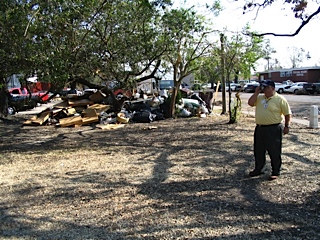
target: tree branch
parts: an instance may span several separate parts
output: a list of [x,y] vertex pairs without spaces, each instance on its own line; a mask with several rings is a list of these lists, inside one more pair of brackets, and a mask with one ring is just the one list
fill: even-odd
[[291,37],[296,36],[305,25],[309,23],[309,22],[312,18],[320,13],[320,7],[304,21],[302,21],[301,25],[299,27],[294,33],[290,34],[284,34],[268,33],[263,33],[259,34],[255,33],[245,33],[245,35],[258,36],[263,36],[267,35],[280,36]]

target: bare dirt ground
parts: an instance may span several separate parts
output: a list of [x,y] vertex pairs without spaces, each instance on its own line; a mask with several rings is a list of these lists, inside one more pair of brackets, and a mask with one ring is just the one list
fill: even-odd
[[22,119],[16,117],[0,121],[0,239],[282,239],[320,239],[319,223],[320,219],[319,188],[320,182],[319,129],[312,129],[293,123],[290,134],[285,136],[283,142],[283,169],[281,177],[275,181],[267,181],[271,163],[267,161],[266,174],[255,178],[248,178],[247,174],[253,167],[253,141],[254,117],[243,115],[239,123],[230,125],[226,116],[215,115],[207,118],[170,119],[149,124],[129,124],[117,130],[100,130],[90,126],[75,128],[57,128],[53,126],[33,127],[21,127]]

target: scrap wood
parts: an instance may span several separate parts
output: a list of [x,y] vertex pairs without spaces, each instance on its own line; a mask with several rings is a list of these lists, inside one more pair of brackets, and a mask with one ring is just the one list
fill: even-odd
[[84,106],[91,105],[94,103],[88,99],[80,99],[78,100],[74,99],[68,99],[68,102],[69,106]]
[[[100,104],[92,104],[94,105],[90,105],[87,109],[95,109],[97,113],[98,114],[99,114],[104,111],[106,111],[110,109],[110,105]],[[85,109],[84,111],[86,111]]]
[[142,129],[146,130],[150,130],[157,129],[159,127],[153,126],[149,126]]
[[83,117],[82,120],[82,125],[86,125],[88,124],[95,123],[99,122],[99,117],[97,116],[93,116],[95,117]]
[[48,120],[51,114],[51,111],[44,111],[46,112],[42,112],[35,120],[32,120],[32,123],[39,125],[41,125]]
[[80,116],[71,116],[73,117],[63,118],[59,120],[59,124],[61,127],[65,127],[75,125],[82,125],[82,117]]
[[83,116],[86,117],[94,117],[98,116],[98,115],[95,109],[89,108],[83,111]]
[[75,108],[77,113],[80,113],[84,111],[87,107],[88,106],[76,106],[73,108]]
[[94,102],[97,103],[97,102],[101,102],[106,96],[106,94],[105,94],[99,90],[99,91],[96,92],[89,96],[89,99]]
[[82,116],[83,125],[99,122],[99,119],[98,114],[97,114],[95,109],[86,109],[86,110],[83,117]]
[[49,118],[51,114],[51,112],[49,111],[45,111],[43,112],[38,116],[34,116],[24,122],[23,125],[41,125],[46,122]]
[[32,116],[32,117],[24,122],[23,125],[34,125],[32,121],[33,121],[37,119],[37,116]]
[[51,111],[53,115],[54,116],[58,114],[58,113],[62,111],[62,109],[52,109]]
[[69,106],[68,102],[67,101],[63,101],[63,102],[58,103],[54,105],[53,104],[53,108],[61,108],[62,109],[70,107]]
[[75,108],[68,108],[64,110],[66,111],[64,112],[68,115],[66,116],[70,116],[76,114],[77,112]]
[[109,130],[116,129],[126,126],[123,124],[97,124],[96,127],[103,130]]

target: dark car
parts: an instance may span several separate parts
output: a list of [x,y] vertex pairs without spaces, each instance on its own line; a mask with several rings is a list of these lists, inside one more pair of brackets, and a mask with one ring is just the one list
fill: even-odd
[[315,88],[315,93],[320,94],[320,83],[313,83],[313,84]]
[[251,93],[255,92],[255,90],[259,85],[259,83],[249,83],[244,86],[244,90],[243,91],[247,93]]
[[27,96],[11,96],[9,97],[8,108],[8,113],[9,115],[13,115],[17,112],[32,109],[37,106],[37,102],[41,101],[40,100],[39,96],[32,96],[32,98],[30,98]]
[[313,94],[316,93],[316,86],[314,84],[310,83],[305,83],[307,84],[303,84],[303,88],[302,92],[304,93],[304,92],[309,94]]
[[[239,83],[230,83],[230,87],[231,91],[237,91],[241,90],[242,87],[241,86]],[[229,91],[229,87],[227,82],[226,85],[226,91]]]

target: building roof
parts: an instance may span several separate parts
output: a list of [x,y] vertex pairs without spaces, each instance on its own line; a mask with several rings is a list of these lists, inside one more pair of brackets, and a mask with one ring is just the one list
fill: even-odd
[[279,69],[275,69],[259,72],[258,72],[259,74],[266,73],[276,72],[285,71],[293,71],[308,70],[320,70],[320,66],[314,66],[312,67],[307,67],[293,68]]

